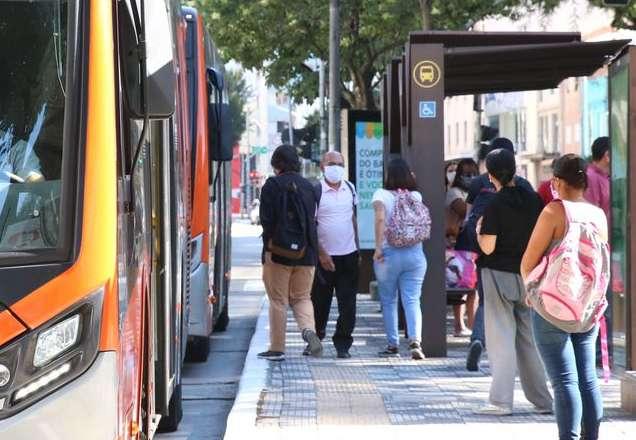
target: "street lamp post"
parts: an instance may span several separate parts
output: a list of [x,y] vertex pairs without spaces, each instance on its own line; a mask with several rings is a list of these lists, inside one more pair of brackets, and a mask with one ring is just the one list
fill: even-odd
[[329,151],[340,151],[340,54],[339,48],[340,40],[339,0],[330,0],[330,19],[329,62]]

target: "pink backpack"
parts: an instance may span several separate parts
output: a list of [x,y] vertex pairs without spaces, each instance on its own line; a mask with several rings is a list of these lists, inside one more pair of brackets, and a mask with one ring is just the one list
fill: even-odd
[[431,220],[428,208],[420,201],[414,199],[409,191],[398,189],[392,214],[387,224],[385,231],[386,240],[389,245],[395,247],[405,247],[414,245],[430,238]]
[[[589,331],[600,319],[607,306],[606,293],[609,282],[610,264],[608,243],[602,240],[598,226],[590,220],[589,210],[573,212],[573,202],[560,201],[564,208],[567,221],[565,234],[562,240],[545,256],[537,267],[531,272],[526,280],[528,298],[534,309],[545,319],[561,330],[571,333],[579,333]],[[585,207],[597,209],[589,205]]]
[[476,262],[477,254],[473,252],[461,250],[456,250],[451,248],[447,248],[445,253],[446,257],[446,288],[463,289],[471,290],[476,288],[477,283]]

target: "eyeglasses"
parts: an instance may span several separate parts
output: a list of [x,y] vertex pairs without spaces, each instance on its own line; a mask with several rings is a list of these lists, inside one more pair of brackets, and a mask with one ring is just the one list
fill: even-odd
[[325,163],[325,166],[339,166],[344,167],[344,163],[340,162],[336,162],[330,161]]

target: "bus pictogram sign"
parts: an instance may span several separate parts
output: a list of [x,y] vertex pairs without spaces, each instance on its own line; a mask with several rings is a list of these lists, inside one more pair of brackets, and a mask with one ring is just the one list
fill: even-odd
[[417,62],[413,70],[413,80],[419,87],[426,88],[431,88],[438,84],[441,77],[441,70],[435,62],[428,60]]

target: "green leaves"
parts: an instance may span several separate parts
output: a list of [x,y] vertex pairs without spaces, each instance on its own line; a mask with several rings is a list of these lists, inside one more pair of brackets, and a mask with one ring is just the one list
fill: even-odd
[[[303,64],[312,57],[328,60],[329,0],[191,0],[204,15],[206,24],[226,60],[235,59],[247,69],[262,69],[265,73],[268,83],[276,87],[290,89],[295,100],[314,99],[318,92],[318,75]],[[422,29],[422,7],[429,6],[433,29],[446,30],[464,30],[485,17],[511,15],[518,6],[552,8],[558,4],[558,0],[341,0],[341,77],[343,97],[351,108],[374,109],[377,105],[373,92],[387,63],[393,57],[401,55],[410,31]]]
[[246,128],[246,118],[244,108],[250,93],[243,76],[242,70],[227,70],[225,74],[228,87],[228,97],[231,116],[231,141],[233,145],[239,141]]

